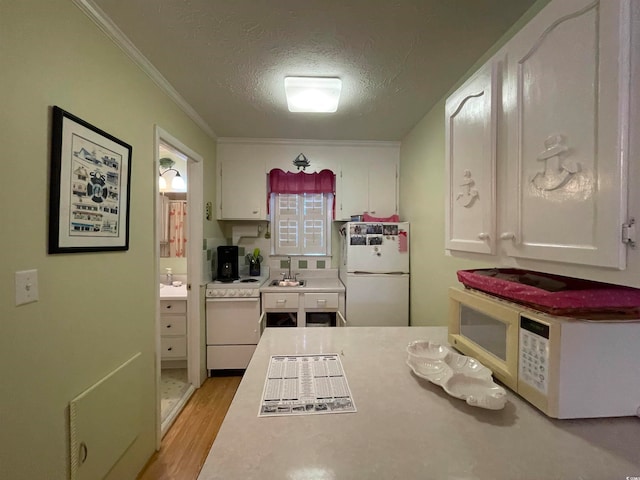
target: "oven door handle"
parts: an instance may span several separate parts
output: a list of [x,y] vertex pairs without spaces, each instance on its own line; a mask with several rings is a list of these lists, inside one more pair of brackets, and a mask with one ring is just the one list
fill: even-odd
[[262,325],[263,322],[266,317],[266,312],[263,312],[259,318],[258,323],[258,325]]
[[336,313],[340,321],[343,325],[343,326],[347,326],[347,322],[346,318],[342,315],[340,311],[337,311]]
[[217,302],[256,302],[260,300],[260,298],[259,297],[247,298],[240,298],[234,297],[232,298],[208,298],[207,297],[206,302],[210,303]]

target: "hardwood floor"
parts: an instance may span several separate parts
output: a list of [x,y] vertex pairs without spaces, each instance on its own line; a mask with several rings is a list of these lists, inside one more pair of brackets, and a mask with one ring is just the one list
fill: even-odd
[[162,441],[160,450],[154,454],[138,477],[138,480],[195,480],[198,475],[241,380],[241,376],[208,377],[201,387],[195,391],[183,410],[165,436]]

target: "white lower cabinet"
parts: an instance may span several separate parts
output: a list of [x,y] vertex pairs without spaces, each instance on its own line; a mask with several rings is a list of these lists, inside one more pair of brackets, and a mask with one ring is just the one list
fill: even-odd
[[[447,246],[449,250],[482,253],[495,253],[504,258],[548,261],[599,267],[626,268],[626,247],[622,230],[628,221],[628,163],[636,160],[628,157],[630,90],[640,82],[630,74],[630,57],[638,55],[638,45],[631,42],[630,0],[552,0],[500,50],[478,74],[452,95],[447,103],[447,161],[449,193],[447,197]],[[490,71],[495,77],[497,112],[489,107]],[[491,177],[490,147],[497,144],[497,170]],[[497,207],[491,207],[492,179],[497,183]],[[498,118],[496,134],[488,126],[496,114]],[[459,206],[465,195],[470,203]],[[496,218],[496,230],[490,218]]]
[[328,326],[346,326],[346,321],[344,317],[345,298],[343,292],[309,292],[299,293],[281,292],[273,293],[264,292],[262,296],[262,328],[271,327],[305,327]]
[[166,300],[160,302],[161,313],[160,317],[161,327],[161,360],[187,360],[187,304],[186,300]]

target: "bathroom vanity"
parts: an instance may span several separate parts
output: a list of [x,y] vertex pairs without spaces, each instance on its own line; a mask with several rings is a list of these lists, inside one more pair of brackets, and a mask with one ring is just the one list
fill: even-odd
[[161,285],[160,290],[161,357],[161,360],[187,360],[187,295],[186,284],[179,287]]

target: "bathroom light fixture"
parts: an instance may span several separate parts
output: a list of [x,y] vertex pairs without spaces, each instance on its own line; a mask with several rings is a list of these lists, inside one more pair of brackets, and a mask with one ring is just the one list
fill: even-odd
[[285,90],[289,112],[336,112],[340,98],[342,82],[340,78],[318,77],[285,77]]
[[175,174],[171,182],[171,187],[177,190],[181,190],[185,189],[186,185],[185,180],[181,176],[178,170],[172,168],[175,163],[172,159],[166,157],[159,159],[160,168],[165,169],[161,172],[159,172],[159,187],[161,191],[167,188],[167,184],[166,180],[164,176],[167,172],[173,171]]

